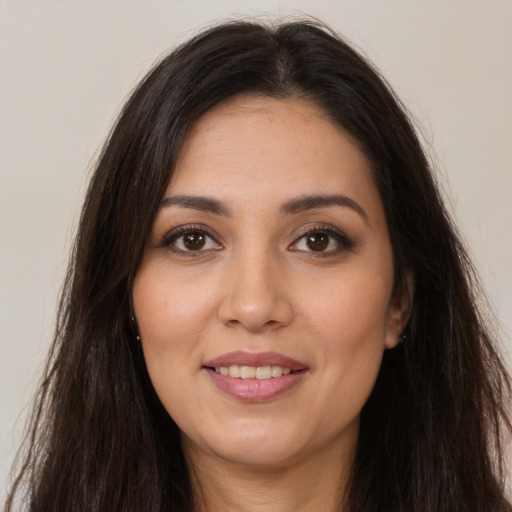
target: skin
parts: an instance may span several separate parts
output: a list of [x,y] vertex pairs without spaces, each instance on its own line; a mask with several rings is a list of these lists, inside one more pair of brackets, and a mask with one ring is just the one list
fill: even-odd
[[[346,133],[315,106],[302,100],[241,96],[219,105],[198,120],[187,135],[164,199],[184,195],[218,200],[228,215],[169,202],[159,210],[133,289],[133,301],[148,370],[158,396],[181,430],[184,453],[193,473],[193,484],[203,495],[197,502],[197,510],[318,511],[338,510],[340,498],[339,490],[350,471],[358,435],[359,414],[375,382],[384,350],[395,347],[406,318],[404,301],[393,293],[392,251],[382,204],[368,161]],[[276,398],[258,403],[246,403],[224,393],[215,385],[203,365],[211,359],[236,350],[256,352],[275,351],[306,364],[307,370],[297,385]],[[283,205],[304,196],[337,194],[350,198],[350,205],[331,204],[282,213]],[[205,243],[200,250],[189,250],[182,235],[167,236],[182,225],[190,231],[206,230]],[[328,242],[312,249],[303,233],[312,232],[316,241]]]

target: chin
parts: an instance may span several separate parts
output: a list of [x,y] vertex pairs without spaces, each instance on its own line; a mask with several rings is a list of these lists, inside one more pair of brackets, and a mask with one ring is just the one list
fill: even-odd
[[215,446],[213,450],[216,456],[234,464],[255,469],[275,470],[282,469],[295,463],[300,456],[304,448],[291,444],[284,444],[282,440],[277,435],[275,439],[268,439],[268,435],[266,439],[254,439],[242,441],[242,440]]
[[209,430],[204,436],[184,437],[184,449],[186,454],[195,455],[199,452],[219,460],[253,469],[278,470],[297,465],[302,461],[313,458],[326,450],[341,448],[347,441],[350,446],[354,445],[357,439],[358,421],[356,421],[344,431],[343,435],[337,436],[333,431],[308,431],[301,422],[296,421],[283,423],[274,421],[270,423],[263,421],[256,423],[252,420],[238,423],[234,426]]

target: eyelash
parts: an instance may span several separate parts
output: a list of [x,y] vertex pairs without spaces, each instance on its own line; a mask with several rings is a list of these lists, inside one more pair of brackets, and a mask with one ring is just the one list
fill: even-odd
[[[188,257],[196,257],[200,255],[200,253],[212,250],[218,250],[223,247],[217,241],[217,237],[208,227],[201,225],[184,225],[173,230],[166,235],[160,244],[160,247],[165,247],[177,254]],[[174,244],[182,237],[188,234],[191,234],[196,233],[206,235],[206,237],[212,240],[219,247],[214,249],[198,250],[186,250],[178,248]]]
[[[330,224],[315,224],[315,225],[298,234],[294,242],[288,246],[289,250],[295,252],[303,252],[309,256],[326,257],[336,255],[341,252],[352,249],[355,245],[349,237]],[[177,254],[187,257],[196,257],[201,255],[201,253],[222,249],[222,245],[217,241],[217,237],[210,229],[203,225],[184,225],[173,230],[165,236],[160,244],[160,247],[165,247]],[[181,237],[191,233],[196,233],[205,235],[218,246],[214,248],[193,250],[186,250],[176,247],[175,244]],[[335,249],[316,251],[312,250],[308,251],[293,248],[307,237],[316,234],[324,234],[329,238],[328,243],[329,245],[333,239],[337,245]]]
[[312,250],[308,251],[303,251],[310,257],[316,256],[317,257],[327,257],[336,255],[344,251],[353,249],[355,244],[348,236],[335,227],[329,224],[325,224],[316,224],[313,226],[300,233],[294,242],[289,246],[289,250],[300,251],[292,248],[297,245],[298,245],[300,241],[304,240],[309,236],[317,234],[322,234],[327,235],[329,239],[328,244],[333,240],[337,243],[337,247],[326,251],[316,251]]

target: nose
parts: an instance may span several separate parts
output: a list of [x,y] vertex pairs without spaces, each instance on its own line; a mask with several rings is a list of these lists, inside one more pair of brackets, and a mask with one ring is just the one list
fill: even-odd
[[283,271],[276,259],[267,254],[240,255],[234,259],[226,269],[227,276],[221,302],[218,309],[218,319],[229,327],[242,327],[251,332],[259,332],[275,330],[290,324],[293,318],[293,309],[289,289],[285,283]]

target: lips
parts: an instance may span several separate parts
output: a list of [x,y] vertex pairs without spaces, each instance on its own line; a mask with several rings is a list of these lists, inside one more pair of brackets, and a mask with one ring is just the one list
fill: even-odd
[[279,366],[289,368],[297,371],[307,369],[307,365],[279,353],[275,352],[252,353],[244,351],[236,351],[222,355],[211,360],[204,364],[204,366],[213,368],[218,367],[228,367],[233,365],[257,367],[264,366]]
[[214,384],[224,393],[243,402],[262,402],[274,399],[295,387],[307,374],[309,368],[303,363],[276,352],[253,353],[242,351],[236,351],[219,356],[205,363],[203,367],[208,373]]

